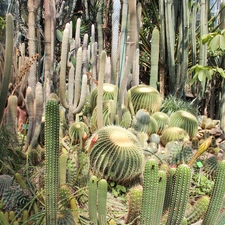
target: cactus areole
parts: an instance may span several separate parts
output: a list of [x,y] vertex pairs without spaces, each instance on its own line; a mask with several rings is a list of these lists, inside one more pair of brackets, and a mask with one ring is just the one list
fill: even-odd
[[[132,179],[136,177],[141,174],[142,170],[143,160],[143,151],[141,145],[135,135],[129,131],[119,126],[106,126],[96,131],[93,135],[88,142],[87,147],[90,151],[89,153],[91,169],[94,174],[101,177],[118,182],[124,182]],[[92,144],[92,139],[96,137],[98,134],[98,139],[96,143],[90,148]]]

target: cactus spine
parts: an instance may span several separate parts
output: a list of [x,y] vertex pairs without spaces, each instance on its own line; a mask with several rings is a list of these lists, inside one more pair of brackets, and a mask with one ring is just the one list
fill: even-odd
[[51,99],[47,101],[46,108],[46,120],[45,129],[46,151],[46,175],[45,182],[46,204],[46,224],[57,225],[57,201],[59,181],[59,118],[60,120],[59,111],[59,106],[56,100]]
[[0,124],[1,122],[3,117],[6,100],[8,92],[8,88],[11,72],[12,63],[13,55],[13,31],[14,33],[13,17],[11,14],[7,14],[6,19],[6,45],[5,54],[4,73],[2,83],[1,82],[0,101],[1,105],[0,110]]
[[191,170],[189,166],[185,164],[181,164],[176,170],[176,174],[174,186],[173,193],[170,206],[169,213],[166,225],[172,225],[170,224],[176,225],[181,224],[181,223],[183,219],[187,202],[189,189],[190,189],[191,175]]
[[97,184],[97,177],[95,176],[91,176],[89,183],[88,200],[89,215],[91,223],[92,224],[106,225],[107,224],[106,215],[106,208],[107,188],[107,182],[105,179],[101,179]]
[[158,181],[158,164],[154,159],[150,159],[150,160],[146,162],[144,173],[144,178],[143,193],[142,198],[141,217],[141,224],[144,225],[154,225],[155,223],[155,214],[157,202]]
[[224,190],[225,184],[225,176],[224,178],[225,172],[225,160],[224,160],[219,163],[218,171],[212,192],[212,193],[208,209],[207,210],[202,224],[215,224],[216,219],[222,207],[223,200],[225,192],[225,188]]

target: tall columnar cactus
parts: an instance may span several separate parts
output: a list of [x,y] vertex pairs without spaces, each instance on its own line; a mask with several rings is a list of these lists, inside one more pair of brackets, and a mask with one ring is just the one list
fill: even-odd
[[88,203],[89,215],[91,223],[92,224],[106,225],[107,224],[106,213],[106,207],[107,191],[107,187],[108,185],[106,180],[104,179],[97,181],[97,177],[95,176],[91,176],[89,183],[88,196]]
[[7,14],[6,19],[6,46],[5,53],[4,72],[3,79],[1,84],[0,99],[0,105],[1,103],[0,112],[0,124],[1,122],[3,117],[5,106],[6,101],[8,92],[8,87],[11,73],[13,54],[13,42],[14,30],[13,17],[11,14]]
[[56,100],[51,99],[47,101],[46,108],[45,136],[46,146],[46,169],[45,186],[46,204],[45,208],[46,216],[46,224],[57,225],[57,201],[59,182],[59,122],[60,118],[59,113],[59,106]]
[[157,202],[158,182],[158,164],[155,160],[151,159],[152,160],[147,161],[145,167],[144,174],[144,178],[143,193],[142,198],[141,217],[141,224],[144,225],[152,225],[156,224],[155,222],[156,208]]
[[189,188],[190,190],[191,174],[191,170],[189,166],[185,164],[182,164],[177,168],[176,173],[175,182],[174,184],[173,193],[170,206],[169,213],[166,225],[170,225],[172,224],[177,225],[181,224],[182,220],[183,220],[186,206],[188,198]]
[[216,219],[222,207],[223,200],[225,193],[225,160],[224,160],[219,163],[218,171],[214,185],[208,209],[207,208],[206,214],[203,220],[203,223],[201,224],[215,224]]
[[155,27],[153,30],[152,34],[151,51],[151,68],[150,81],[149,85],[156,89],[157,89],[158,79],[158,70],[159,52],[159,30]]

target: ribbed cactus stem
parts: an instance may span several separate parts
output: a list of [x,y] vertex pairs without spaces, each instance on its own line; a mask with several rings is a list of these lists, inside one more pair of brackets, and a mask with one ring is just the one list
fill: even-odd
[[65,28],[64,30],[62,42],[61,54],[60,71],[60,89],[59,91],[60,95],[60,99],[63,106],[64,107],[67,109],[69,108],[68,103],[67,103],[65,95],[66,91],[66,71],[67,63],[68,53],[69,41],[70,29],[70,25],[71,24],[67,23]]
[[46,203],[46,224],[57,225],[57,201],[59,182],[59,125],[60,121],[59,108],[58,102],[52,99],[47,101],[46,107],[46,111],[45,120],[46,118],[45,127],[45,131],[46,153],[46,172],[45,183]]
[[155,224],[160,224],[160,220],[163,212],[163,206],[165,197],[166,189],[167,178],[166,173],[165,171],[160,170],[158,173],[158,187],[156,205],[157,208],[155,210]]
[[191,170],[189,166],[185,164],[181,164],[176,170],[176,174],[174,186],[170,207],[168,218],[166,225],[177,225],[181,224],[182,220],[183,220],[186,206],[188,198],[189,188],[190,190],[191,174]]
[[17,104],[18,100],[17,96],[9,96],[8,101],[8,111],[7,120],[8,128],[7,128],[10,132],[12,134],[17,134]]
[[97,215],[97,204],[96,206],[97,198],[97,177],[95,176],[91,176],[89,183],[88,194],[88,204],[89,216],[91,223],[92,224],[96,225],[98,224]]
[[224,197],[225,193],[225,160],[224,160],[220,162],[218,168],[218,172],[215,181],[208,209],[207,210],[202,224],[215,224],[216,219],[222,207]]
[[103,126],[103,116],[102,118],[103,110],[103,90],[104,76],[105,72],[106,58],[106,52],[104,51],[102,51],[100,57],[100,68],[98,82],[98,89],[97,106],[97,119],[98,129],[102,128]]
[[155,27],[152,32],[151,52],[151,66],[150,81],[149,85],[157,89],[158,77],[158,70],[159,52],[159,30]]
[[144,173],[144,178],[143,193],[142,198],[141,217],[141,224],[144,225],[155,225],[154,221],[155,217],[155,213],[157,201],[158,183],[158,163],[153,159],[149,159],[151,160],[147,161],[145,166]]
[[8,88],[11,72],[13,56],[13,42],[14,30],[13,17],[11,14],[7,14],[6,19],[6,36],[5,41],[6,39],[5,49],[5,53],[4,72],[3,77],[1,85],[0,98],[0,105],[1,103],[0,112],[0,124],[1,122],[3,117],[5,106],[6,101],[8,92]]
[[101,225],[107,225],[106,211],[106,207],[107,191],[107,187],[108,185],[106,180],[105,179],[101,179],[98,183],[98,224]]
[[203,196],[197,200],[194,205],[193,210],[190,211],[186,216],[187,220],[187,224],[190,225],[196,222],[202,218],[205,214],[209,204],[210,200],[209,196]]

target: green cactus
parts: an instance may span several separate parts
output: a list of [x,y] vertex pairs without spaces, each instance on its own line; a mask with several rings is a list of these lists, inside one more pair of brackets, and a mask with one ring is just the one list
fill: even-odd
[[152,114],[152,116],[156,121],[158,125],[158,131],[157,133],[161,134],[165,128],[167,128],[169,125],[169,121],[170,121],[169,117],[166,113],[160,112],[154,112],[156,113]]
[[46,169],[45,184],[46,206],[45,213],[46,211],[46,224],[50,224],[55,225],[57,224],[57,202],[59,182],[59,125],[60,121],[59,108],[58,102],[52,99],[47,101],[46,108],[46,112],[45,119],[46,117],[45,130],[46,152]]
[[150,80],[149,85],[156,89],[157,89],[158,81],[158,71],[159,53],[159,30],[155,27],[152,32],[151,50],[152,54],[151,55],[151,67]]
[[195,202],[194,206],[185,216],[187,219],[187,224],[190,225],[196,222],[201,219],[202,219],[205,214],[209,204],[210,200],[209,196],[203,196],[201,197]]
[[173,167],[169,169],[168,172],[166,187],[166,190],[164,203],[163,208],[163,212],[166,212],[169,208],[171,202],[173,190],[175,179],[176,168]]
[[69,135],[73,144],[75,144],[79,143],[82,138],[83,134],[86,133],[86,135],[89,135],[89,130],[87,126],[84,122],[80,121],[80,122],[77,121],[70,125],[69,130]]
[[14,28],[14,24],[13,17],[11,14],[7,14],[6,19],[6,43],[4,68],[4,72],[2,82],[1,82],[0,101],[1,105],[0,110],[0,123],[1,123],[4,113],[5,105],[8,93],[8,87],[10,79],[12,65],[13,57],[13,50],[14,44],[13,46]]
[[178,127],[170,127],[166,129],[162,132],[161,138],[161,142],[165,147],[167,143],[173,141],[183,140],[184,141],[188,141],[190,137],[189,136],[187,132],[183,129]]
[[192,114],[189,112],[182,110],[178,110],[180,111],[173,112],[170,117],[170,126],[173,127],[179,127],[185,130],[186,130],[192,140],[193,137],[196,137],[198,130],[198,121],[196,117]]
[[[87,144],[87,149],[91,149],[89,153],[90,163],[91,169],[95,175],[99,175],[103,178],[119,182],[123,182],[128,181],[135,178],[140,175],[142,171],[143,155],[143,151],[141,145],[135,135],[129,131],[121,127],[117,126],[107,126],[96,131],[89,140]],[[97,140],[95,144],[93,146],[93,140]]]
[[183,220],[189,192],[191,181],[191,170],[189,166],[185,164],[180,164],[182,165],[179,165],[176,171],[175,180],[172,197],[170,205],[169,213],[166,225],[177,224],[181,224],[182,220]]
[[208,207],[202,224],[215,224],[216,219],[222,207],[223,200],[225,192],[224,185],[225,187],[225,181],[224,177],[225,171],[225,160],[224,160],[219,163],[218,170],[214,185],[212,192],[211,198],[210,200],[209,207]]
[[160,95],[158,91],[154,88],[150,86],[141,84],[142,85],[139,85],[135,86],[128,90],[126,98],[126,106],[130,111],[133,116],[136,114],[139,109],[146,109],[149,113],[151,115],[156,112],[159,111],[162,103],[162,100]]
[[97,181],[97,177],[95,176],[91,176],[89,183],[88,194],[88,204],[89,214],[90,220],[92,224],[106,225],[107,224],[106,213],[106,207],[107,191],[107,187],[108,185],[106,180],[104,179],[99,180],[101,181]]
[[141,216],[141,224],[144,225],[155,225],[155,219],[157,203],[158,182],[158,163],[153,159],[148,160],[145,165],[144,174],[143,194],[142,197]]
[[136,225],[140,224],[140,215],[141,207],[142,195],[143,189],[141,185],[139,185],[131,188],[127,196],[128,206],[128,212],[126,216],[125,223],[126,224],[128,224],[132,222],[132,224]]
[[124,106],[122,108],[122,117],[120,122],[119,123],[120,126],[126,128],[126,129],[130,128],[132,120],[131,114],[129,110]]

